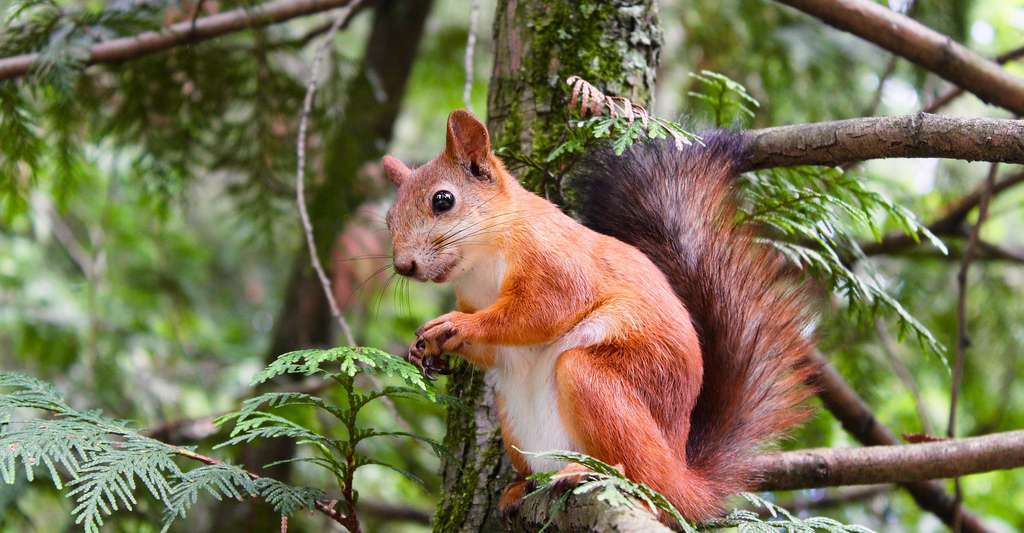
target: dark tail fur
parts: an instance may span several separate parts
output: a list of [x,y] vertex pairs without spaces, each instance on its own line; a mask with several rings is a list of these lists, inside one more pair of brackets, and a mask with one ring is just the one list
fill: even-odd
[[735,224],[734,181],[744,157],[744,142],[741,135],[723,130],[703,134],[704,146],[695,144],[680,150],[665,142],[636,144],[619,157],[604,149],[585,160],[575,184],[579,193],[579,214],[588,227],[638,247],[662,270],[689,311],[701,341],[704,370],[702,388],[692,415],[686,450],[687,464],[720,491],[719,498],[748,488],[756,475],[749,462],[758,447],[804,419],[810,410],[803,404],[810,392],[803,382],[814,372],[807,356],[812,346],[803,292],[787,277],[783,258],[768,247],[755,243],[753,229]]

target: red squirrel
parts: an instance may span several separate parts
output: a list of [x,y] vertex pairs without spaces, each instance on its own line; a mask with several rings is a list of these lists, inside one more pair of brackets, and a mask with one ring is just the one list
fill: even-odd
[[444,353],[454,353],[495,375],[496,398],[506,450],[520,479],[506,490],[501,506],[513,505],[525,491],[527,475],[564,466],[520,451],[575,450],[623,468],[625,475],[662,493],[687,519],[698,520],[718,514],[725,498],[750,486],[754,478],[749,461],[760,446],[807,416],[805,381],[814,373],[807,356],[812,346],[810,318],[799,286],[787,281],[784,259],[756,242],[752,229],[735,223],[734,179],[745,153],[741,135],[719,130],[680,150],[667,143],[638,143],[619,156],[601,149],[584,161],[578,179],[581,224],[546,200],[524,189],[492,152],[487,128],[467,111],[456,110],[448,118],[445,150],[432,161],[412,170],[390,155],[382,160],[387,175],[397,187],[397,198],[387,215],[396,272],[419,280],[454,284],[458,309],[425,323],[408,355],[421,366]]

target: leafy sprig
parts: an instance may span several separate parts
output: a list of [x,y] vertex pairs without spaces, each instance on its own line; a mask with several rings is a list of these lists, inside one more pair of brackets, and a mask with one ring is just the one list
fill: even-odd
[[707,70],[703,70],[699,73],[689,73],[690,77],[694,78],[700,85],[700,89],[688,91],[688,95],[708,109],[716,127],[725,127],[735,124],[743,124],[754,118],[756,110],[761,104],[749,93],[743,85],[722,74]]
[[915,218],[911,212],[877,192],[866,189],[859,180],[838,168],[799,167],[773,169],[744,175],[740,180],[744,204],[741,219],[768,229],[768,237],[762,241],[778,250],[794,265],[826,281],[833,291],[844,298],[848,312],[855,318],[868,321],[880,312],[892,314],[896,318],[901,335],[912,334],[926,350],[937,355],[945,365],[945,349],[928,328],[919,321],[885,290],[881,277],[867,261],[860,261],[860,272],[854,271],[849,264],[865,257],[856,239],[859,233],[866,233],[876,240],[884,237],[878,214],[916,240],[923,238],[944,253],[946,249],[942,242]]
[[[74,500],[73,519],[88,533],[98,533],[106,518],[120,510],[131,510],[139,504],[135,493],[141,484],[153,499],[164,505],[164,532],[176,518],[185,517],[203,491],[217,499],[259,497],[284,516],[315,507],[326,496],[321,489],[292,486],[271,478],[255,476],[243,469],[142,435],[126,422],[105,417],[99,412],[73,409],[53,386],[32,377],[0,372],[0,480],[15,484],[19,468],[30,482],[39,468],[45,468],[55,487]],[[341,347],[324,350],[304,350],[283,355],[255,378],[258,384],[284,374],[314,375],[337,382],[346,401],[339,405],[317,396],[298,392],[271,392],[246,400],[239,411],[220,417],[217,423],[235,423],[230,438],[219,447],[272,438],[289,438],[298,444],[312,446],[317,453],[312,457],[297,457],[281,462],[307,462],[328,469],[338,481],[346,508],[343,517],[354,522],[357,495],[352,483],[355,470],[374,464],[399,473],[422,485],[422,480],[402,468],[365,456],[356,449],[361,441],[381,437],[411,438],[428,443],[436,454],[444,453],[441,444],[427,437],[404,431],[387,431],[363,427],[357,423],[358,412],[373,401],[389,396],[411,396],[433,400],[437,397],[414,366],[383,351],[370,348]],[[273,411],[284,408],[307,407],[325,412],[340,421],[346,435],[339,438],[319,433]],[[353,380],[360,371],[398,379],[401,385],[360,392]],[[53,416],[46,418],[15,419],[16,410],[44,410]],[[208,464],[185,472],[175,462],[179,456],[201,461]]]

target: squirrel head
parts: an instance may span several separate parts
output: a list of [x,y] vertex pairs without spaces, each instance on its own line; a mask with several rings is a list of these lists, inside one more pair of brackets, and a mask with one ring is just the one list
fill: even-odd
[[423,281],[444,282],[471,268],[477,259],[487,253],[500,233],[501,218],[508,196],[508,180],[512,179],[492,152],[489,136],[485,126],[467,111],[455,110],[448,117],[445,149],[435,159],[413,170],[394,157],[385,155],[382,162],[387,176],[398,189],[395,202],[387,214],[387,224],[393,240],[393,259],[396,272]]

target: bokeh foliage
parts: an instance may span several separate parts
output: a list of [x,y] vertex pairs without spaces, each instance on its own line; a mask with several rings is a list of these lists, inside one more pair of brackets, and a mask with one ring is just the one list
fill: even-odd
[[[305,36],[326,20],[322,15],[249,31],[119,64],[78,70],[82,47],[98,39],[154,28],[189,15],[177,2],[1,0],[0,50],[6,55],[35,49],[46,54],[46,68],[19,82],[0,82],[0,366],[56,382],[75,408],[97,407],[142,427],[233,410],[262,366],[294,257],[302,251],[291,199],[295,130],[311,49]],[[883,51],[767,0],[666,0],[659,6],[664,43],[652,109],[694,131],[718,124],[752,127],[915,111],[947,85],[901,59],[881,84],[891,58]],[[911,338],[899,340],[899,322],[889,313],[852,321],[842,301],[824,298],[819,329],[822,350],[896,433],[944,432],[950,376],[943,364]],[[968,311],[972,342],[967,361],[959,425],[964,435],[1024,427],[1024,359],[1019,356],[1024,339],[1021,266],[1011,260],[979,260],[973,271]],[[441,148],[444,115],[461,104],[462,56],[467,28],[465,3],[447,0],[432,11],[389,149],[410,162],[424,161]],[[955,262],[922,245],[898,256],[859,258],[850,270],[872,278],[946,347],[955,342]],[[879,192],[926,222],[982,182],[987,165],[944,161],[878,161],[845,172],[868,193]],[[349,310],[363,344],[399,351],[420,322],[451,306],[450,294],[432,287],[387,288],[371,284],[357,293]],[[912,16],[988,55],[1020,45],[1024,2],[1017,0],[917,1]],[[370,21],[363,13],[337,39],[315,108],[310,153],[314,187],[332,176],[326,140],[345,129],[344,102],[362,56]],[[368,452],[423,479],[426,489],[387,471],[369,470],[356,475],[364,498],[430,509],[437,495],[436,458],[429,446],[396,440],[368,444]],[[49,531],[69,525],[73,504],[58,496],[47,479],[0,486],[0,530]],[[1024,529],[1024,473],[998,472],[964,479],[966,505],[1005,531]],[[933,530],[938,523],[897,490],[813,513],[884,530]],[[717,116],[692,93],[709,94],[705,71],[722,73],[743,85],[762,104],[750,113]],[[1012,189],[996,198],[983,237],[1009,249],[1020,249],[1022,190]],[[785,444],[787,448],[852,444],[833,419],[823,411]],[[482,2],[473,107],[483,111],[492,51],[489,28],[494,4]],[[444,431],[443,408],[398,400],[395,407],[421,432],[440,440]],[[108,522],[110,531],[154,531],[162,509],[141,500],[135,512]],[[899,219],[883,209],[851,231],[862,242],[899,229]],[[1008,116],[967,96],[949,110],[959,115]],[[362,415],[373,428],[394,425],[393,411],[373,404]],[[294,483],[329,487],[329,479],[312,469],[297,467]],[[285,407],[290,419],[326,431],[328,421]],[[183,530],[209,528],[209,507],[177,525]],[[342,199],[318,216],[348,218],[354,206]],[[920,405],[892,368],[905,365],[919,391]],[[776,496],[777,502],[816,501],[826,490]],[[297,517],[291,527],[316,529],[315,517]],[[964,242],[956,237],[946,240],[954,258]],[[216,4],[221,11],[247,4],[230,0]],[[379,210],[363,223],[379,230]],[[359,182],[347,169],[342,179]],[[325,397],[344,401],[336,390]]]

